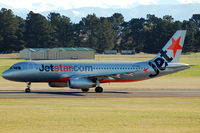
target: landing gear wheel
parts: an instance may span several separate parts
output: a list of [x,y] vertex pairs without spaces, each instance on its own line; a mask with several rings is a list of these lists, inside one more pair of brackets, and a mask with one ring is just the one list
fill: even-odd
[[30,88],[26,88],[25,91],[26,93],[30,93],[31,92]]
[[31,82],[27,82],[27,88],[25,90],[26,93],[30,93],[31,92],[30,85],[31,87]]
[[85,89],[81,89],[83,93],[84,92],[88,92],[90,90],[87,88],[83,88]]
[[95,89],[96,93],[102,93],[103,92],[103,88],[101,87],[96,87]]

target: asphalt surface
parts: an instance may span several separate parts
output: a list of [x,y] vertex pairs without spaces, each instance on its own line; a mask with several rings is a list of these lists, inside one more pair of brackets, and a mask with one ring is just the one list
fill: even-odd
[[1,100],[3,98],[74,98],[101,98],[108,97],[106,98],[113,97],[113,98],[120,97],[163,97],[200,97],[200,89],[186,89],[174,90],[166,89],[164,90],[153,89],[149,90],[106,90],[102,93],[95,93],[92,89],[91,92],[85,93],[82,92],[78,90],[71,90],[61,91],[55,90],[57,91],[52,90],[46,91],[34,91],[33,89],[31,93],[26,93],[23,91],[0,91],[0,96]]

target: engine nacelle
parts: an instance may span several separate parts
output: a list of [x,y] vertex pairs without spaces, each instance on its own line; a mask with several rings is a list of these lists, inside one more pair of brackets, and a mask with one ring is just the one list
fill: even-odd
[[50,82],[47,84],[51,87],[68,87],[68,83],[66,82]]
[[68,80],[68,86],[73,89],[80,89],[91,88],[96,86],[96,82],[86,78],[72,78]]

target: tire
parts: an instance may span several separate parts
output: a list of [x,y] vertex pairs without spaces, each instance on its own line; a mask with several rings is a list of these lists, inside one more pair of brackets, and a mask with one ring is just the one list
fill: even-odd
[[30,88],[26,88],[25,91],[26,93],[30,93],[31,92]]
[[85,88],[80,90],[82,90],[82,92],[88,92],[89,90],[89,88]]
[[96,87],[95,89],[96,93],[102,93],[103,92],[103,88],[101,87]]

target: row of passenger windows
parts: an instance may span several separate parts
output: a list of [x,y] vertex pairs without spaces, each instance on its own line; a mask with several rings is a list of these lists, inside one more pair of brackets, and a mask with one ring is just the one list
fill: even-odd
[[95,67],[92,69],[97,70],[142,70],[146,68],[141,67]]
[[[141,67],[95,67],[92,69],[97,70],[142,70],[146,68]],[[10,69],[21,70],[21,67],[17,66],[14,66],[10,67]]]
[[21,70],[21,67],[17,66],[14,66],[10,67],[10,69]]

